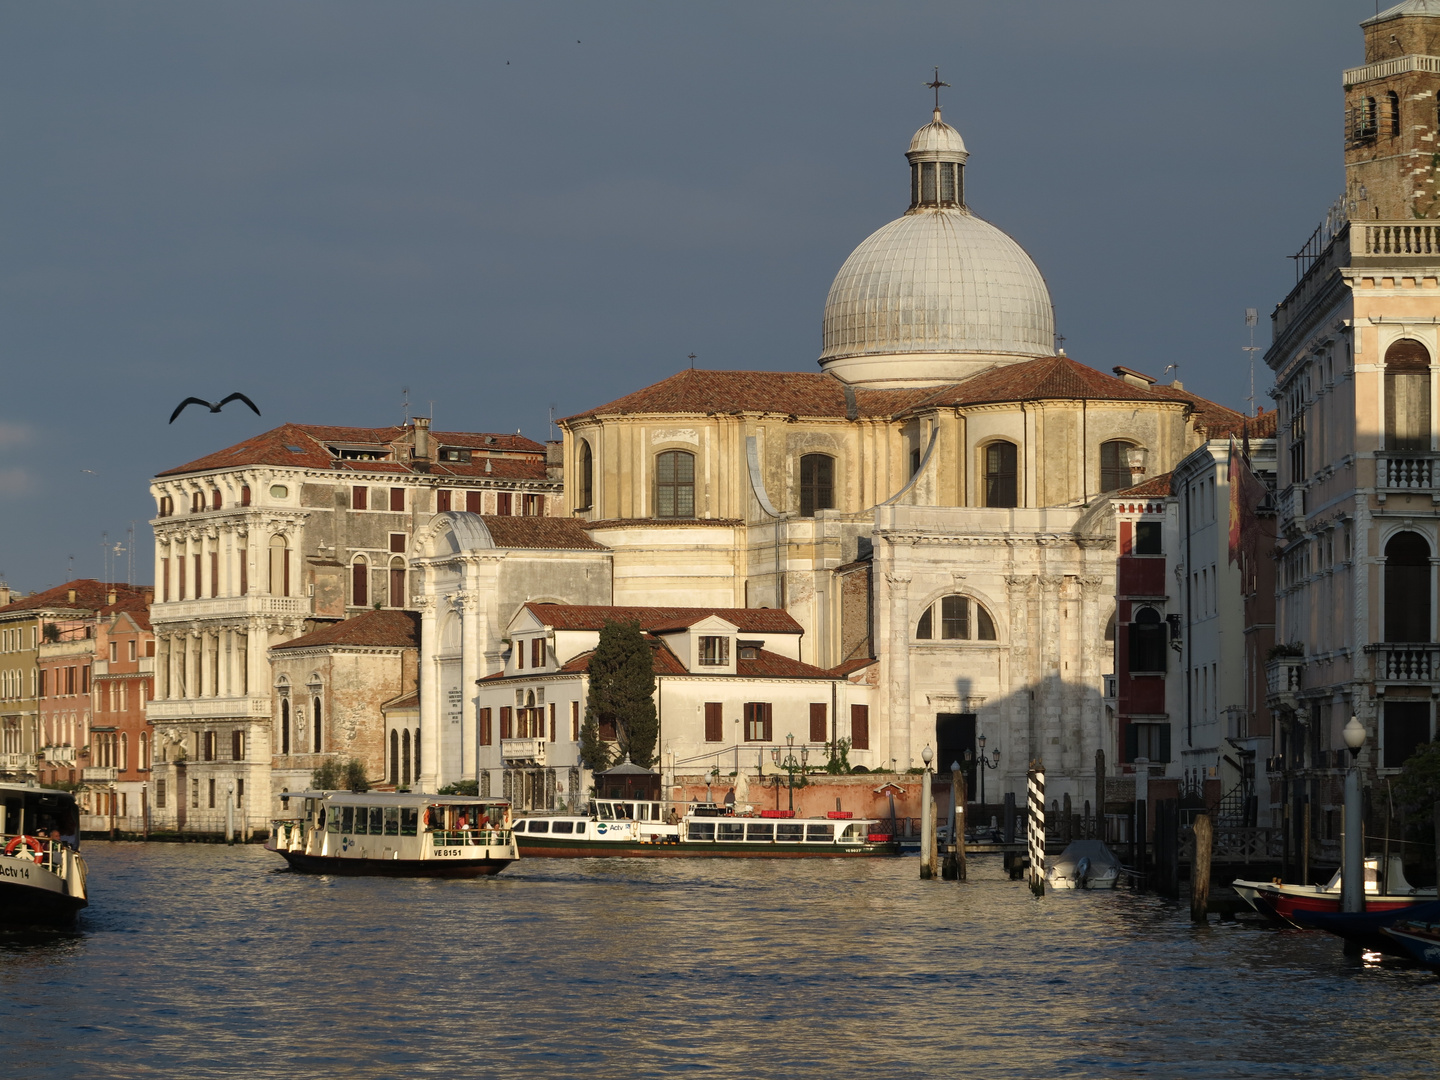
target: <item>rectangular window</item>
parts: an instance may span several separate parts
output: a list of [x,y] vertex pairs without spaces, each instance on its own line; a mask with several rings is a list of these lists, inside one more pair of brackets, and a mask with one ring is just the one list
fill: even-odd
[[479,491],[467,491],[465,494],[465,510],[470,513],[483,514],[483,493]]
[[235,791],[236,799],[236,808],[239,809],[243,807],[244,793],[245,782],[243,778],[238,778],[236,782],[236,787]]
[[941,602],[941,636],[943,640],[966,640],[970,639],[969,626],[969,600],[961,596],[951,595],[943,598]]
[[90,665],[86,665],[80,668],[80,680],[81,684],[80,691],[81,694],[90,694],[91,670]]
[[391,553],[403,554],[406,549],[406,534],[402,533],[391,533],[389,536],[389,549]]
[[504,740],[512,737],[512,709],[508,706],[500,707],[500,738]]
[[705,666],[725,666],[729,664],[730,652],[730,640],[728,636],[701,636],[699,643],[699,664]]
[[203,596],[202,568],[202,556],[199,552],[192,554],[192,561],[194,577],[194,595],[197,600]]
[[239,566],[238,580],[239,578],[239,590],[238,595],[248,595],[248,553],[246,548],[242,547],[237,550]]
[[828,741],[827,707],[825,703],[811,703],[809,707],[809,741],[813,743],[823,743]]
[[852,749],[859,750],[869,750],[869,728],[868,705],[851,705],[851,739]]
[[545,664],[545,639],[541,637],[537,637],[532,639],[530,643],[531,653],[531,664],[532,668],[542,668]]
[[772,740],[772,703],[760,702],[748,702],[744,704],[745,736],[747,742],[768,742]]
[[156,805],[157,809],[166,809],[167,787],[166,779],[160,778],[155,780]]
[[1171,742],[1171,726],[1167,723],[1131,723],[1126,730],[1125,745],[1125,762],[1133,762],[1142,756],[1152,763],[1166,763],[1170,762]]
[[724,736],[723,713],[723,704],[719,702],[706,702],[704,706],[705,742],[722,742]]
[[137,660],[137,641],[133,638],[128,641],[128,660],[132,662]]
[[448,490],[439,490],[436,494],[436,506],[437,512],[449,512],[452,507],[452,493]]
[[1140,521],[1135,524],[1135,538],[1133,550],[1135,554],[1154,555],[1162,554],[1161,537],[1161,523],[1154,521]]
[[211,551],[210,556],[210,595],[213,599],[219,596],[219,555],[218,551]]
[[578,743],[580,736],[579,732],[580,724],[580,705],[579,701],[571,701],[571,740]]
[[800,514],[804,517],[811,517],[819,509],[833,508],[833,457],[820,454],[810,454],[801,457]]
[[244,736],[241,730],[237,729],[232,731],[232,744],[231,748],[232,760],[237,761],[244,761]]
[[366,510],[368,507],[368,488],[363,486],[353,486],[352,491],[351,508],[354,510]]
[[199,809],[199,788],[200,782],[198,778],[192,778],[191,799],[191,808],[195,809]]
[[526,516],[543,516],[543,495],[525,494],[523,497],[523,514]]
[[487,707],[479,709],[479,745],[488,746],[493,744],[492,709]]
[[43,698],[48,696],[47,687],[49,669],[40,669],[38,673],[38,692],[37,696]]
[[557,705],[553,702],[548,705],[549,715],[549,741],[553,743],[557,741]]
[[499,516],[511,516],[513,513],[513,495],[508,492],[498,493],[496,499],[497,504],[496,513]]
[[524,670],[525,666],[526,641],[520,640],[514,644],[514,649],[517,670]]
[[216,805],[216,780],[212,778],[208,780],[208,808],[213,809]]
[[391,487],[389,493],[389,508],[391,512],[404,512],[405,508],[405,489],[402,487]]
[[184,600],[186,596],[186,562],[183,555],[176,558],[177,580],[177,600]]
[[112,663],[118,662],[118,642],[114,641],[111,641],[108,646],[109,652],[109,661]]
[[1397,701],[1386,700],[1383,704],[1383,763],[1385,768],[1400,768],[1422,743],[1428,742],[1430,738],[1430,703],[1426,701]]

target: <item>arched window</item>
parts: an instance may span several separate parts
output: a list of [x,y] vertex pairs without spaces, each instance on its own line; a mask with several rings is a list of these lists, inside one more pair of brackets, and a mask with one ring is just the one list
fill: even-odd
[[1431,586],[1430,545],[1423,536],[1415,532],[1403,531],[1394,535],[1386,544],[1384,569],[1385,641],[1390,642],[1428,642],[1432,641],[1431,624]]
[[411,782],[411,737],[409,729],[404,729],[401,740],[402,763],[401,776],[402,786],[409,787]]
[[576,509],[585,510],[591,509],[593,502],[593,455],[589,442],[584,439],[579,439],[579,504]]
[[694,483],[694,455],[685,451],[668,451],[658,455],[656,459],[655,504],[655,516],[659,518],[693,518],[695,514]]
[[1378,133],[1377,103],[1375,98],[1367,96],[1362,99],[1356,115],[1355,135],[1356,139],[1373,139]]
[[1160,615],[1153,607],[1142,607],[1135,614],[1129,628],[1129,672],[1162,672],[1166,670],[1166,660],[1167,628]]
[[1016,507],[1018,503],[1017,464],[1017,448],[1012,442],[996,442],[985,446],[983,453],[984,475],[984,505],[988,507]]
[[1387,92],[1389,134],[1392,138],[1399,136],[1401,132],[1400,115],[1400,100],[1397,92],[1392,90]]
[[251,504],[251,489],[247,483],[240,488],[240,505],[243,507],[249,507]]
[[142,732],[139,736],[139,767],[142,769],[151,769],[151,745],[147,733]]
[[1105,492],[1122,490],[1131,486],[1131,475],[1128,464],[1128,451],[1134,447],[1132,443],[1120,439],[1102,443],[1100,449],[1100,464],[1101,468],[1100,491]]
[[833,485],[834,459],[826,454],[806,454],[800,459],[800,514],[804,517],[812,517],[817,510],[834,508]]
[[390,757],[389,782],[396,787],[400,786],[399,734],[397,729],[391,729],[389,743]]
[[317,695],[312,698],[312,729],[313,753],[322,753],[322,725],[321,698]]
[[369,571],[368,562],[364,556],[357,556],[352,564],[352,606],[367,607],[369,603]]
[[281,727],[280,738],[282,755],[289,755],[291,751],[291,713],[290,702],[288,698],[281,698]]
[[1430,391],[1430,357],[1427,349],[1419,342],[1411,339],[1401,339],[1389,345],[1385,357],[1385,439],[1387,450],[1428,452],[1431,440]]
[[414,732],[413,748],[414,752],[414,767],[413,774],[414,778],[418,783],[421,769],[421,751],[420,732],[418,728]]
[[290,582],[290,563],[287,543],[283,536],[277,535],[272,537],[269,543],[269,593],[275,596],[287,596],[291,595]]
[[916,630],[916,638],[920,640],[965,640],[994,641],[997,637],[993,619],[983,605],[968,596],[950,595],[942,598],[929,606],[920,617]]
[[393,608],[405,608],[406,574],[404,560],[398,556],[391,559],[389,574],[389,606]]

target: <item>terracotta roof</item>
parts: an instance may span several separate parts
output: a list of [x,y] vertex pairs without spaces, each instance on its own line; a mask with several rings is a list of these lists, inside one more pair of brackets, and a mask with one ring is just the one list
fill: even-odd
[[887,416],[923,396],[928,391],[911,389],[885,390],[854,388],[854,407],[847,402],[846,385],[831,375],[820,373],[686,370],[606,404],[566,418],[562,424],[597,416],[656,413],[728,414],[746,412],[843,419],[852,413],[858,416]]
[[845,677],[857,671],[878,663],[878,659],[874,657],[859,657],[844,662],[831,669],[829,673],[836,676]]
[[[755,659],[737,658],[735,678],[785,678],[832,679],[838,676],[823,669],[760,648]],[[694,672],[687,670],[679,658],[662,642],[647,633],[646,639],[653,649],[653,669],[656,675],[682,676],[694,674],[717,678],[717,673],[709,670]],[[585,673],[595,651],[590,650],[573,657],[560,667],[560,671],[566,673]]]
[[[152,591],[147,587],[132,586],[124,583],[105,583],[92,579],[77,579],[0,607],[0,616],[39,610],[77,610],[89,612],[147,610]],[[113,590],[118,595],[115,605],[109,604],[109,593]],[[72,589],[76,595],[73,602],[68,596]]]
[[1275,409],[1251,417],[1240,416],[1237,420],[1217,424],[1206,430],[1210,438],[1234,437],[1239,440],[1246,436],[1252,439],[1270,439],[1277,436],[1278,413]]
[[710,616],[717,616],[735,625],[741,632],[801,634],[804,629],[783,609],[760,608],[750,609],[667,607],[630,607],[587,605],[571,605],[531,602],[524,606],[545,625],[564,630],[600,630],[608,622],[637,621],[646,633],[682,629]]
[[[680,660],[662,641],[646,633],[645,639],[652,649],[652,669],[656,675],[683,675],[689,674]],[[588,667],[595,650],[588,650],[568,659],[558,670],[563,673],[581,673],[588,672]]]
[[419,694],[417,689],[401,695],[382,703],[381,707],[382,711],[397,710],[407,708],[419,708]]
[[413,612],[389,609],[369,611],[315,630],[302,636],[271,647],[275,651],[329,646],[342,647],[417,647],[419,643],[419,615]]
[[[287,466],[348,472],[385,472],[408,474],[416,472],[416,463],[407,459],[414,428],[396,426],[381,428],[338,427],[287,423],[184,465],[157,473],[164,476],[256,465]],[[430,432],[434,446],[458,446],[481,450],[467,463],[430,461],[428,471],[444,475],[477,476],[514,474],[515,478],[545,479],[544,445],[518,435],[446,432]],[[391,450],[398,444],[405,448],[404,461],[363,461],[335,458],[326,447],[331,443]],[[491,461],[492,473],[485,474],[486,457]]]
[[1136,486],[1107,493],[1108,498],[1145,498],[1169,496],[1173,493],[1172,484],[1173,472],[1168,472],[1149,479]]
[[911,413],[931,408],[1032,400],[1102,400],[1155,402],[1157,387],[1142,388],[1082,364],[1067,356],[1053,356],[992,368],[964,381],[931,392],[930,396],[910,407]]
[[510,548],[609,550],[588,536],[583,523],[575,519],[533,516],[487,516],[482,518],[497,548]]
[[1192,406],[1195,424],[1206,437],[1212,438],[1227,434],[1233,425],[1238,433],[1238,427],[1244,420],[1244,414],[1174,386],[1163,384],[1157,384],[1150,388],[1150,393],[1155,396],[1183,402]]
[[581,521],[582,526],[588,530],[608,528],[662,527],[683,527],[706,526],[735,527],[745,525],[743,519],[676,518],[625,518],[620,519],[604,519],[593,521]]

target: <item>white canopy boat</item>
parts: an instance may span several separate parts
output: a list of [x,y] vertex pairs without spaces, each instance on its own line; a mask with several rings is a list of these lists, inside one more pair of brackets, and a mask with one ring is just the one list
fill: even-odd
[[17,785],[0,784],[0,802],[3,806],[3,818],[0,822],[0,925],[68,924],[88,904],[86,864],[79,853],[79,815],[74,797],[70,792]]
[[1118,880],[1121,865],[1118,859],[1102,841],[1095,839],[1081,839],[1073,842],[1055,859],[1046,861],[1046,885],[1053,889],[1114,889]]

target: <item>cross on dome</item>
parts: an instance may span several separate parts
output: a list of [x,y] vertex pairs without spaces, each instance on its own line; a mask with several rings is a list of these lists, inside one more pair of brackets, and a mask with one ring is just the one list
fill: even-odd
[[940,120],[940,108],[938,90],[943,87],[947,88],[951,85],[938,79],[938,65],[934,70],[934,77],[933,81],[922,84],[933,89],[935,94],[934,115],[937,122]]

